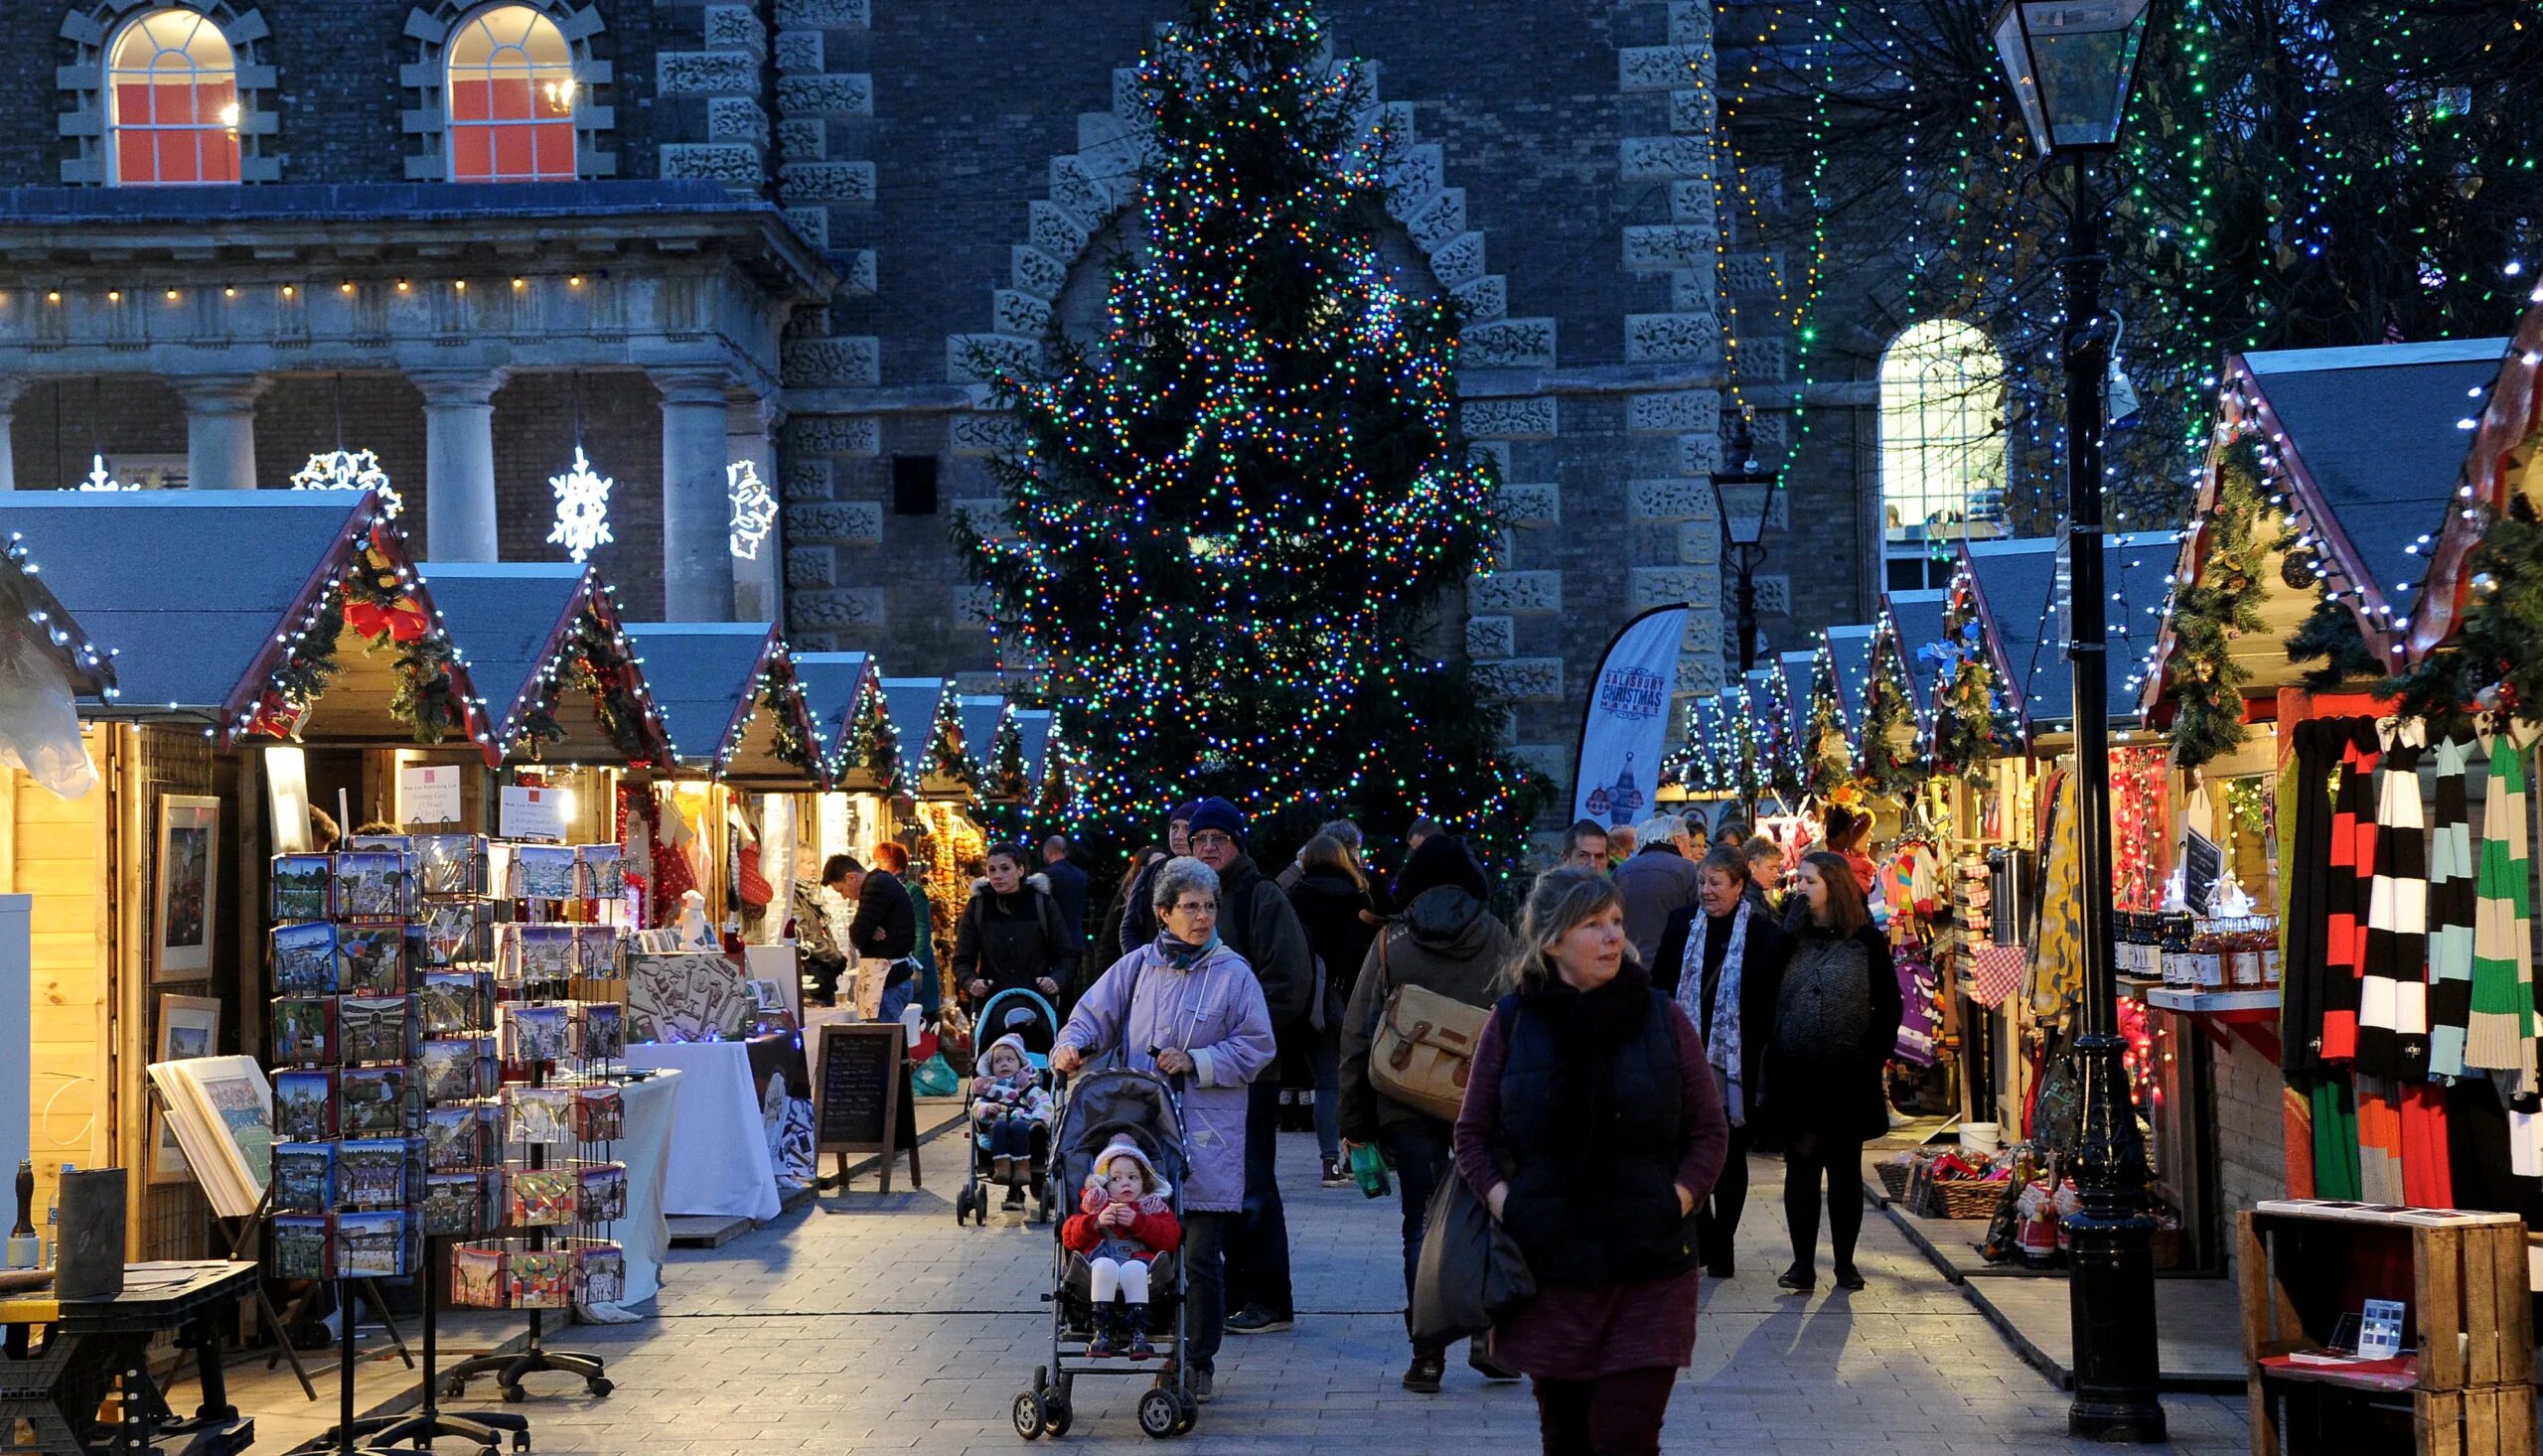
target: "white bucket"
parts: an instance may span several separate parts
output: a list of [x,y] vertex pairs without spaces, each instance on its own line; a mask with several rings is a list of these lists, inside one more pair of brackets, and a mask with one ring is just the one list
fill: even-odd
[[1967,1122],[1961,1125],[1959,1136],[1960,1144],[1963,1148],[1992,1154],[2000,1149],[2000,1125],[1994,1122]]

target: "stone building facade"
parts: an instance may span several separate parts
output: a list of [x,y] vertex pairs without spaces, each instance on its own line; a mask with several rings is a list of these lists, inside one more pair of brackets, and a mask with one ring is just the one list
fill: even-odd
[[[50,43],[15,47],[0,69],[0,399],[13,409],[0,478],[27,489],[72,485],[95,460],[186,475],[194,488],[275,486],[312,450],[372,448],[409,501],[432,558],[549,558],[550,484],[579,444],[615,483],[612,541],[594,554],[639,617],[778,616],[803,647],[871,649],[892,668],[994,681],[998,666],[951,534],[957,515],[995,510],[988,460],[1008,442],[971,362],[1033,357],[1050,318],[1098,290],[1143,146],[1131,69],[1176,0],[1090,0],[1055,11],[994,0],[536,0],[353,4],[298,0],[66,0],[47,9]],[[1729,403],[1724,319],[1739,317],[1740,390],[1770,448],[1805,392],[1759,299],[1777,288],[1792,243],[1751,226],[1750,193],[1796,210],[1778,165],[1722,176],[1716,6],[1706,0],[1606,0],[1584,7],[1325,0],[1337,51],[1364,59],[1398,139],[1389,254],[1467,306],[1458,386],[1466,431],[1499,462],[1510,528],[1500,569],[1470,587],[1461,646],[1520,704],[1514,729],[1529,758],[1563,780],[1597,657],[1614,631],[1644,607],[1691,604],[1678,690],[1711,693],[1722,683],[1726,598],[1713,492]],[[1874,608],[1877,518],[1864,497],[1873,430],[1867,388],[1823,366],[1809,385],[1812,431],[1768,539],[1761,622],[1775,648]],[[111,73],[131,26],[169,8],[217,28],[234,71],[235,186],[125,186],[124,91]],[[570,130],[572,179],[472,181],[482,17],[544,21],[543,146]],[[778,539],[747,561],[724,550],[727,469],[747,459],[783,500]]]

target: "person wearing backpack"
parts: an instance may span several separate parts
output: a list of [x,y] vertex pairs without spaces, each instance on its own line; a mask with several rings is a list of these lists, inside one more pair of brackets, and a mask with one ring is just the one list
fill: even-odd
[[1032,988],[1055,1002],[1062,992],[1067,963],[1076,943],[1066,933],[1042,875],[1024,876],[1025,852],[1019,844],[997,843],[985,855],[985,878],[976,882],[958,924],[952,970],[972,1012],[996,992],[1017,987]]
[[[1346,1147],[1374,1144],[1394,1162],[1402,1205],[1402,1236],[1408,1311],[1424,1235],[1426,1210],[1437,1187],[1450,1174],[1452,1124],[1435,1106],[1426,1108],[1388,1094],[1372,1077],[1373,1051],[1407,988],[1427,992],[1473,1009],[1480,1024],[1501,993],[1501,973],[1514,954],[1510,932],[1485,906],[1486,882],[1461,839],[1435,833],[1416,847],[1397,883],[1403,909],[1380,932],[1362,961],[1340,1026],[1340,1127]],[[1439,1390],[1445,1368],[1445,1346],[1416,1342],[1403,1385],[1420,1393]],[[1468,1363],[1491,1380],[1516,1379],[1471,1343]]]

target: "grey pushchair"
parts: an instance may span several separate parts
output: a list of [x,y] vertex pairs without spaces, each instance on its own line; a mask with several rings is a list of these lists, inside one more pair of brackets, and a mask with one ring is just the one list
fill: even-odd
[[1011,1412],[1017,1433],[1027,1439],[1067,1433],[1073,1418],[1073,1382],[1080,1375],[1153,1380],[1135,1407],[1139,1429],[1153,1439],[1181,1435],[1194,1428],[1199,1408],[1188,1387],[1185,1348],[1188,1320],[1179,1252],[1159,1253],[1150,1266],[1148,1312],[1157,1363],[1122,1357],[1091,1357],[1088,1352],[1097,1328],[1088,1260],[1059,1241],[1067,1214],[1077,1209],[1077,1193],[1104,1147],[1121,1133],[1130,1136],[1172,1189],[1169,1199],[1178,1223],[1184,1219],[1183,1193],[1188,1167],[1181,1103],[1174,1088],[1155,1074],[1119,1068],[1059,1079],[1060,1105],[1049,1170],[1054,1254],[1053,1290],[1042,1297],[1053,1304],[1051,1360],[1035,1370],[1031,1387],[1015,1395]]

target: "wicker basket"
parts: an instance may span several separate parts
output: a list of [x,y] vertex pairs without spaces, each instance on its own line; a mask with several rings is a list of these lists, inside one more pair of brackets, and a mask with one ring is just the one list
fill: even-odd
[[1927,1181],[1927,1201],[1923,1216],[1957,1220],[1986,1220],[1992,1218],[2002,1199],[2007,1184],[2003,1179]]
[[1882,1161],[1874,1166],[1889,1203],[1896,1204],[1902,1202],[1906,1197],[1912,1170],[1909,1165],[1895,1161]]

